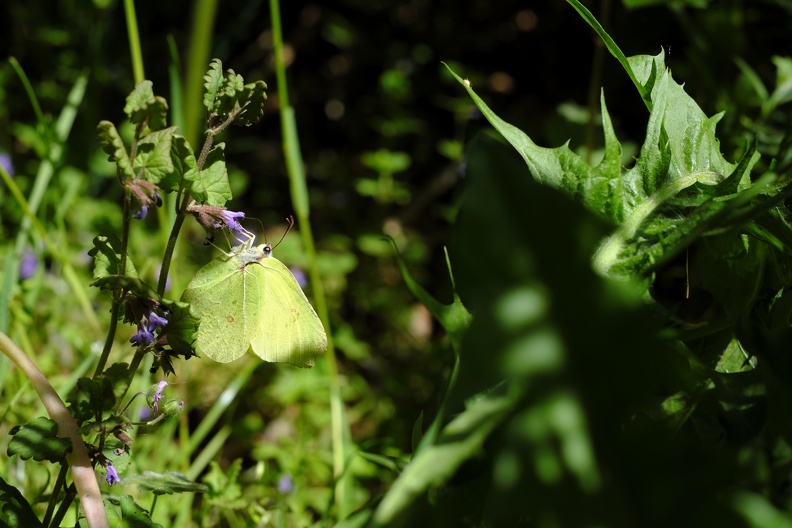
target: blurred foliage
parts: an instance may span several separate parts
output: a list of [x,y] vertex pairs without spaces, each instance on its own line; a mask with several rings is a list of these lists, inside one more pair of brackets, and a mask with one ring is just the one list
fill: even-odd
[[[622,149],[622,164],[630,165],[645,137],[647,110],[617,62],[608,57],[597,66],[598,43],[573,9],[563,2],[340,1],[319,3],[283,2],[282,13],[290,80],[312,203],[312,217],[340,361],[347,415],[358,451],[346,470],[354,476],[354,504],[373,509],[409,459],[420,414],[427,425],[440,408],[454,361],[449,339],[406,285],[385,234],[392,236],[413,279],[443,303],[453,299],[443,247],[448,245],[463,302],[478,316],[462,346],[484,351],[473,363],[461,364],[446,434],[468,434],[472,443],[445,475],[425,475],[426,494],[403,517],[453,526],[484,517],[496,525],[624,525],[709,524],[787,526],[789,505],[789,431],[757,436],[758,429],[780,425],[788,406],[788,328],[771,324],[786,317],[784,305],[763,299],[768,327],[742,326],[740,344],[726,331],[709,340],[691,330],[689,357],[654,339],[635,294],[596,278],[585,265],[605,227],[589,213],[532,182],[512,154],[476,134],[490,127],[439,61],[465,73],[492,109],[541,145],[558,146],[569,140],[572,151],[596,160],[604,151],[586,128],[599,120],[600,106],[589,102],[590,80],[599,77]],[[333,509],[327,374],[322,364],[309,371],[263,365],[253,368],[247,358],[225,368],[196,359],[177,366],[177,391],[188,407],[178,423],[140,432],[130,472],[181,471],[214,490],[199,504],[206,525],[244,523],[243,518],[278,526],[310,526]],[[10,62],[0,63],[0,151],[9,154],[16,183],[27,197],[54,135],[52,127],[77,79],[88,71],[88,88],[38,213],[50,237],[87,285],[93,237],[119,230],[121,194],[93,132],[100,119],[122,122],[121,104],[134,85],[121,1],[43,3],[7,0],[0,5],[0,55],[15,57],[28,77],[41,108],[41,121]],[[587,3],[628,56],[667,49],[668,64],[707,116],[726,111],[717,127],[724,158],[736,164],[754,138],[761,157],[753,171],[783,174],[790,168],[789,46],[792,6],[787,0],[633,2]],[[62,268],[34,231],[26,245],[27,268],[11,292],[9,334],[29,352],[62,395],[69,392],[94,363],[102,338],[75,307]],[[261,125],[228,131],[226,156],[236,208],[261,221],[270,240],[278,240],[291,211],[277,116],[277,94],[270,91]],[[267,2],[231,0],[217,10],[211,54],[236,71],[275,86]],[[191,2],[162,2],[137,6],[146,73],[158,94],[170,91],[168,37],[172,35],[186,64]],[[165,211],[133,226],[133,253],[140,276],[154,284],[164,241]],[[38,401],[19,374],[2,363],[3,432],[38,415]],[[212,257],[198,228],[190,231],[173,264],[171,296],[177,298],[196,269]],[[731,266],[717,255],[743,255],[736,244],[713,236],[691,260],[703,292],[718,288],[706,274],[714,266]],[[7,262],[24,213],[6,186],[0,185],[0,261]],[[35,467],[21,480],[16,459],[0,460],[0,476],[33,500],[53,476]],[[678,302],[684,259],[671,263],[652,294],[665,307]],[[160,500],[154,520],[169,526],[188,517],[193,503],[190,494],[185,507]],[[301,267],[300,236],[290,234],[278,249],[281,261]],[[198,446],[188,440],[220,400],[224,412]],[[526,359],[507,355],[512,346],[543,342],[549,355]],[[747,359],[763,353],[772,368],[760,384]],[[765,241],[786,229],[785,221],[769,214],[762,224]],[[729,511],[718,509],[720,484],[735,481]],[[119,353],[135,330],[125,325],[117,337],[114,360],[130,361]],[[703,298],[692,314],[673,313],[685,322],[708,316],[709,301]],[[635,431],[623,436],[614,432],[626,415],[635,417]],[[478,394],[505,376],[518,388]],[[110,304],[88,291],[103,324]],[[228,399],[218,397],[244,375],[250,380]],[[697,512],[684,520],[669,513],[694,505]],[[776,277],[790,277],[786,262],[773,262]],[[678,436],[668,435],[663,420],[682,430]],[[519,516],[517,506],[531,509],[531,519]],[[687,421],[691,405],[705,412]],[[501,187],[485,185],[489,173]],[[630,407],[648,399],[657,406]]]

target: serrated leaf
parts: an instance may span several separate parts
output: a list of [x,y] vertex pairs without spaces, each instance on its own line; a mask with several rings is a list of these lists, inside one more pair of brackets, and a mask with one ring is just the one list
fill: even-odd
[[193,199],[200,203],[213,206],[222,206],[232,198],[224,156],[224,143],[219,143],[210,151],[205,162],[203,170],[191,169],[184,174],[184,179],[192,183],[190,190]]
[[147,121],[148,126],[151,130],[156,131],[165,127],[167,118],[168,105],[164,98],[154,95],[152,82],[148,80],[144,80],[137,85],[127,98],[124,110],[132,123],[136,124]]
[[158,185],[163,191],[170,192],[178,191],[185,173],[196,168],[196,161],[194,153],[191,147],[184,137],[174,133],[171,143],[171,160],[173,167],[173,171],[160,179]]
[[267,84],[260,80],[254,83],[246,84],[237,99],[237,104],[241,109],[235,118],[232,124],[239,126],[249,126],[259,121],[263,115],[264,105],[267,99],[266,92]]
[[215,106],[218,95],[225,82],[222,70],[222,63],[220,59],[214,58],[210,64],[209,69],[204,77],[205,82],[204,86],[206,91],[205,92],[203,102],[209,114],[215,113]]
[[224,122],[228,117],[233,118],[232,124],[240,126],[248,126],[258,121],[262,117],[264,104],[266,100],[266,83],[261,81],[245,84],[242,76],[229,69],[223,75],[222,64],[219,59],[214,59],[205,77],[205,85],[204,106],[208,109],[210,123]]
[[23,425],[13,427],[9,433],[14,436],[9,443],[7,451],[8,456],[18,455],[25,460],[32,458],[37,461],[63,462],[67,453],[72,451],[71,439],[67,438],[58,438],[57,433],[58,426],[54,421],[46,417],[39,417]]
[[225,508],[242,508],[246,504],[242,497],[241,487],[238,481],[239,474],[241,470],[241,459],[235,459],[225,472],[214,460],[210,464],[210,469],[203,479],[203,482],[207,484],[209,488],[207,498],[211,504],[221,505]]
[[41,522],[37,517],[31,506],[20,491],[16,488],[0,478],[0,526],[11,528],[37,528],[42,526]]
[[[108,237],[104,236],[98,236],[93,239],[94,247],[88,253],[94,260],[94,264],[93,277],[95,281],[99,280],[112,276],[118,276],[120,269],[120,254],[115,251]],[[133,279],[139,278],[134,265],[128,256],[126,263],[126,277]]]
[[621,148],[616,138],[607,109],[601,95],[603,127],[605,134],[605,157],[597,167],[591,167],[579,156],[570,150],[567,144],[557,148],[546,148],[538,146],[522,131],[498,117],[474,91],[471,85],[449,69],[450,73],[463,85],[477,106],[488,120],[518,152],[524,159],[535,179],[541,183],[561,190],[605,218],[618,223],[624,216],[622,197],[620,166]]
[[129,179],[134,178],[134,174],[129,157],[122,140],[114,124],[108,121],[102,120],[97,127],[98,136],[104,152],[108,154],[108,161],[116,163],[119,171]]
[[135,161],[135,171],[138,172],[142,170],[141,178],[152,183],[157,184],[162,178],[174,172],[174,167],[171,155],[172,140],[177,127],[171,127],[150,133],[141,139],[138,144],[138,151]]
[[[722,114],[708,118],[664,67],[663,52],[655,56],[630,57],[628,62],[640,88],[649,94],[651,110],[645,140],[634,166],[625,172],[620,165],[620,149],[602,99],[603,126],[605,133],[605,159],[595,167],[591,167],[565,145],[556,149],[538,148],[525,133],[496,116],[475,93],[469,83],[452,73],[464,86],[484,115],[521,155],[537,181],[561,190],[600,216],[621,227],[598,250],[594,264],[599,271],[616,276],[637,276],[672,256],[706,232],[707,228],[728,217],[730,226],[745,222],[759,209],[748,200],[762,193],[771,196],[767,180],[751,191],[750,171],[756,162],[755,144],[749,146],[739,165],[728,163],[720,152],[714,129]],[[680,218],[679,207],[688,209],[688,215]]]

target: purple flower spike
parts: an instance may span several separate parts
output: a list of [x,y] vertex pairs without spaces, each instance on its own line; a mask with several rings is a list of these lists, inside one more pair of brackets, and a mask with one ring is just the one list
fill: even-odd
[[220,213],[220,217],[222,220],[231,231],[238,233],[242,230],[242,226],[237,221],[245,218],[245,212],[237,212],[224,210]]
[[158,413],[158,404],[162,397],[162,393],[164,389],[169,383],[166,381],[162,381],[158,383],[158,388],[153,396],[153,409],[154,413]]
[[107,461],[105,466],[107,474],[106,478],[109,486],[111,486],[115,484],[120,482],[120,478],[116,470],[110,461]]

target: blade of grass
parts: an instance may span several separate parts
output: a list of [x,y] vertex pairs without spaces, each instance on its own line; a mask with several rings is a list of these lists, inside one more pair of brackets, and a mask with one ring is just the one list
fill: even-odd
[[651,111],[652,107],[650,96],[645,87],[640,83],[631,67],[627,58],[617,45],[590,11],[577,0],[566,0],[583,18],[595,31],[600,37],[607,48],[623,67],[638,90],[647,108]]
[[134,4],[134,0],[124,0],[124,6],[127,25],[127,29],[135,84],[142,82],[145,78],[139,34]]
[[327,331],[328,340],[327,361],[330,392],[331,423],[333,447],[333,470],[336,481],[335,497],[338,508],[338,519],[344,519],[351,511],[350,495],[347,488],[351,481],[347,478],[343,478],[345,460],[350,452],[351,436],[341,395],[337,363],[329,320],[327,305],[318,269],[316,252],[309,217],[309,202],[305,177],[300,149],[294,110],[289,104],[288,89],[283,53],[283,44],[280,20],[279,0],[271,0],[270,5],[278,92],[284,153],[290,182],[291,196],[299,225],[307,258],[310,279],[316,310]]

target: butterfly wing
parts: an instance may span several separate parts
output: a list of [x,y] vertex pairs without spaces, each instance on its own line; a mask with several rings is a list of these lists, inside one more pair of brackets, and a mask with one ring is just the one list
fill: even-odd
[[251,341],[251,350],[264,361],[289,363],[301,367],[311,367],[318,356],[327,350],[327,339],[324,327],[293,275],[287,267],[275,258],[265,258],[257,265],[247,266],[258,280],[262,300],[258,315],[257,326]]
[[256,288],[252,288],[257,281],[252,282],[248,268],[259,266],[243,266],[237,254],[215,259],[199,270],[192,280],[183,294],[181,300],[190,303],[194,313],[201,318],[196,337],[196,353],[222,363],[233,361],[245,354],[249,347],[250,340],[256,326],[260,305],[260,297]]

